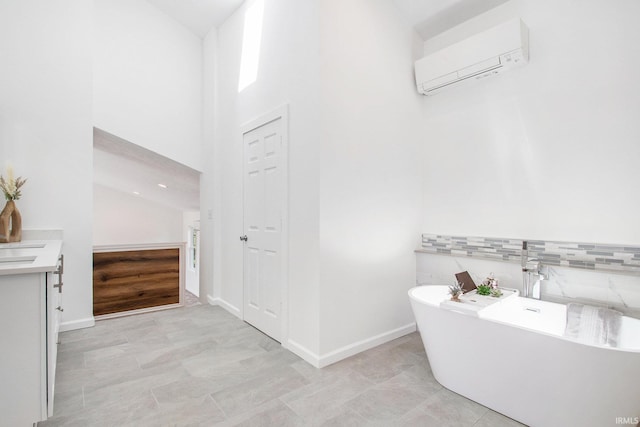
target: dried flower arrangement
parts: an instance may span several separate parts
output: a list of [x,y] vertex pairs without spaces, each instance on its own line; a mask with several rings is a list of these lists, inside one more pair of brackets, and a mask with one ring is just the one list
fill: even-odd
[[14,179],[13,173],[13,169],[9,166],[7,169],[7,179],[0,175],[0,188],[3,192],[5,196],[6,200],[10,201],[14,200],[18,200],[21,196],[21,187],[26,183],[27,179],[20,177]]

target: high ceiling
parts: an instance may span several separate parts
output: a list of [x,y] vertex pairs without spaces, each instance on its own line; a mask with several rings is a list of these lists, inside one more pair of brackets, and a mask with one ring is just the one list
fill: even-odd
[[[396,6],[404,18],[425,40],[492,8],[504,3],[509,0],[391,0]],[[200,37],[204,37],[212,27],[218,27],[241,6],[244,0],[146,0],[151,4],[168,14]]]
[[163,11],[188,28],[200,37],[204,37],[212,27],[218,27],[241,6],[244,0],[146,0],[151,4]]
[[[94,128],[94,183],[171,208],[184,211],[199,211],[199,172],[172,160],[101,130]],[[163,184],[167,188],[162,188],[157,184]]]

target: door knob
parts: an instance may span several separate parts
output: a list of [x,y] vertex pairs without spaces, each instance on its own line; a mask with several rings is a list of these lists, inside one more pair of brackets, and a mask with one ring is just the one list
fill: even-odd
[[247,235],[242,235],[244,236],[240,236],[240,240],[243,241],[247,242],[248,240],[248,239]]

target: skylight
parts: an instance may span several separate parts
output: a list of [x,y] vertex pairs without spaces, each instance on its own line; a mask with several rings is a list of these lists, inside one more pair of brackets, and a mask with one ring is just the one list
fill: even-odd
[[239,93],[248,86],[255,82],[257,78],[262,32],[264,4],[264,0],[257,0],[245,11],[242,53],[238,89]]

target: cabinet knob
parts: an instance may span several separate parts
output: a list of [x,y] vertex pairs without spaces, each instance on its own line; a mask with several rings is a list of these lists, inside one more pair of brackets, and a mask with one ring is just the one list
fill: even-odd
[[56,310],[59,310],[61,312],[65,311],[64,310],[61,306],[56,307]]

